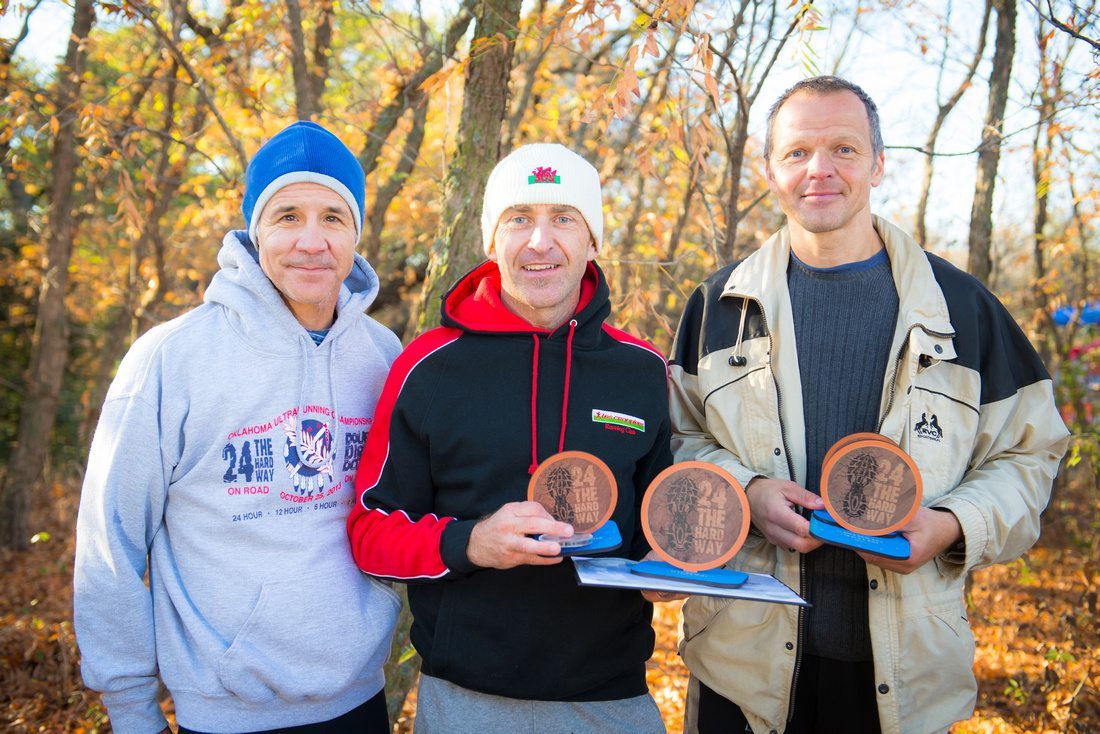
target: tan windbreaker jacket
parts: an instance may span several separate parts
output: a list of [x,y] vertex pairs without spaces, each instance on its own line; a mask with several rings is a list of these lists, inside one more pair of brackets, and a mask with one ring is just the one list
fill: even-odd
[[[930,734],[972,715],[977,689],[972,669],[974,645],[961,590],[967,571],[1017,557],[1034,543],[1058,464],[1067,447],[1068,433],[1056,410],[1050,377],[1024,335],[1001,304],[972,277],[925,251],[897,227],[876,216],[873,223],[886,246],[901,303],[882,391],[879,432],[899,443],[914,459],[923,476],[923,505],[948,509],[960,519],[966,548],[946,553],[906,577],[868,564],[870,626],[881,731]],[[678,330],[671,363],[673,446],[676,461],[703,460],[724,467],[744,485],[759,475],[805,482],[805,434],[800,380],[786,277],[790,247],[786,228],[747,258],[716,273],[693,293]],[[680,651],[693,676],[740,706],[756,733],[784,730],[797,674],[801,633],[799,607],[697,596],[685,602]],[[801,555],[773,546],[754,531],[729,567],[773,575],[796,590],[803,588]],[[732,357],[743,356],[747,363],[738,367]]]

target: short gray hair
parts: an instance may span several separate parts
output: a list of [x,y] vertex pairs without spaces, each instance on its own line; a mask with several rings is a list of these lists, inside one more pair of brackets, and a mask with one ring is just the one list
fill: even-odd
[[768,114],[764,154],[765,160],[769,160],[772,150],[774,122],[780,108],[790,97],[799,92],[805,91],[811,94],[822,95],[848,91],[856,95],[863,104],[867,113],[874,159],[884,152],[879,115],[876,104],[860,86],[839,77],[822,75],[809,78],[799,81],[784,92],[772,105]]

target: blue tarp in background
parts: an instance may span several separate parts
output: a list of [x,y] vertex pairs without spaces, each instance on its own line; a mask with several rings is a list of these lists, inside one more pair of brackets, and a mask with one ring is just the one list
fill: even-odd
[[[1100,302],[1094,302],[1085,306],[1078,322],[1082,324],[1100,324]],[[1056,310],[1053,314],[1053,319],[1056,325],[1060,326],[1064,326],[1068,324],[1076,313],[1078,309],[1068,306]]]

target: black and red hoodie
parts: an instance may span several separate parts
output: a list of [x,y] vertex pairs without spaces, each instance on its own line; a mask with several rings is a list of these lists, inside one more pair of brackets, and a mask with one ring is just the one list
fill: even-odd
[[[623,547],[613,554],[640,558],[648,549],[638,518],[642,495],[651,480],[671,463],[666,361],[651,345],[603,323],[610,311],[609,292],[602,271],[592,262],[585,273],[578,311],[568,323],[551,332],[536,328],[507,309],[501,300],[499,270],[488,261],[461,279],[443,299],[443,325],[414,340],[392,365],[354,482],[359,499],[347,522],[358,567],[375,576],[406,582],[414,620],[410,638],[423,659],[422,672],[476,691],[519,699],[569,701],[617,700],[646,693],[645,664],[653,650],[652,608],[637,591],[579,587],[571,563],[500,570],[480,568],[469,561],[465,550],[474,524],[506,503],[525,500],[529,476],[539,462],[564,449],[594,453],[610,467],[618,483],[618,501],[613,517],[623,537]],[[626,419],[608,421],[609,413]]]

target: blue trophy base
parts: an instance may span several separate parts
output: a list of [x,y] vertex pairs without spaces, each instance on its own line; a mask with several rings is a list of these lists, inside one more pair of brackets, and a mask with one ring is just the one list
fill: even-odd
[[880,536],[874,536],[857,533],[842,527],[824,510],[815,510],[810,519],[810,535],[827,543],[833,545],[897,560],[906,560],[911,556],[910,542],[899,532]]
[[584,555],[605,552],[617,549],[622,545],[622,538],[616,523],[610,520],[592,533],[589,541],[582,545],[566,545],[567,540],[563,541],[556,537],[552,538],[546,535],[536,536],[540,540],[553,540],[562,544],[559,556]]
[[747,581],[748,577],[745,573],[728,569],[721,568],[695,572],[682,570],[664,561],[640,561],[630,568],[631,573],[642,576],[673,581],[682,581],[723,588],[737,588],[741,586]]

